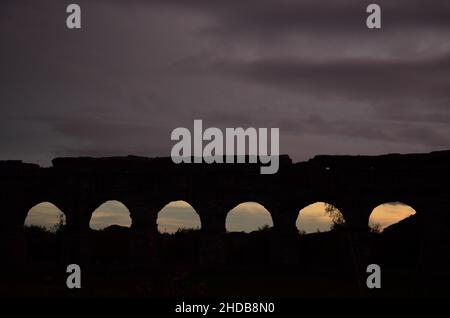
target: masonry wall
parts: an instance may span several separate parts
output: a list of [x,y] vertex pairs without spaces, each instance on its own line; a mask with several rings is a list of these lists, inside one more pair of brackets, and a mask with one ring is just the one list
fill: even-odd
[[27,213],[34,206],[42,202],[52,202],[66,215],[67,229],[71,234],[73,245],[82,244],[84,233],[89,230],[89,221],[94,210],[104,202],[110,200],[120,201],[129,209],[132,222],[132,229],[137,241],[151,239],[157,232],[156,220],[159,211],[171,201],[183,200],[191,204],[200,216],[203,234],[211,236],[219,235],[225,232],[225,221],[227,213],[240,203],[252,201],[262,204],[271,214],[276,232],[283,236],[293,235],[296,231],[295,224],[299,209],[316,202],[327,202],[337,207],[343,215],[349,230],[354,232],[367,231],[369,216],[373,209],[383,203],[398,201],[412,206],[417,212],[424,234],[432,241],[440,233],[447,233],[450,222],[450,150],[425,154],[369,156],[318,156],[306,162],[293,163],[289,157],[281,156],[279,173],[272,175],[261,175],[258,164],[173,164],[170,158],[149,158],[133,157],[111,158],[60,158],[53,160],[53,167],[46,168],[17,161],[0,161],[0,230],[3,248],[14,254],[20,253],[20,236]]

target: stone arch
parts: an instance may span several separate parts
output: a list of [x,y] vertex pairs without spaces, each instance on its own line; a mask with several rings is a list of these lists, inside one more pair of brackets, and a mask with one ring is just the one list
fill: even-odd
[[386,228],[410,218],[412,216],[416,214],[416,210],[409,205],[399,201],[394,201],[381,204],[375,207],[372,211],[369,217],[368,225],[371,230],[377,232],[383,232]]
[[91,217],[89,223],[90,228],[96,230],[101,230],[109,226],[116,225],[124,227],[131,227],[132,219],[131,221],[130,212],[126,205],[120,201],[116,200],[107,200],[100,205],[92,212]]
[[300,233],[306,234],[318,232],[326,232],[344,224],[345,224],[345,219],[342,213],[338,208],[331,204],[323,201],[319,201],[314,203],[313,203],[306,206],[299,211],[296,222],[296,226]]
[[157,222],[158,233],[167,233],[172,234],[178,231],[183,230],[198,230],[202,228],[202,223],[200,217],[198,213],[191,204],[184,200],[174,200],[165,205],[162,209],[159,210],[156,222]]
[[43,228],[48,231],[52,232],[56,232],[62,226],[66,224],[66,216],[64,212],[58,207],[53,203],[48,201],[44,201],[36,204],[28,210],[23,224],[25,227],[36,226]]
[[229,211],[227,215],[225,224],[227,232],[245,232],[247,233],[269,227],[273,227],[273,219],[271,213],[261,204],[257,202],[253,201],[248,201],[239,204]]

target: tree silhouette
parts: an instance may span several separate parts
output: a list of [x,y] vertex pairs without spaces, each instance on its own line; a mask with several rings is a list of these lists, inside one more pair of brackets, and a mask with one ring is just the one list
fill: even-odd
[[337,229],[341,227],[345,224],[345,221],[341,212],[334,206],[330,204],[326,203],[325,204],[325,214],[329,216],[332,220],[333,223],[331,227],[331,231]]
[[58,222],[52,226],[51,227],[49,230],[51,232],[56,234],[60,233],[63,229],[65,225],[65,218],[64,214],[60,213],[58,216]]
[[370,225],[370,232],[373,233],[379,234],[383,231],[382,227],[380,223],[374,223]]

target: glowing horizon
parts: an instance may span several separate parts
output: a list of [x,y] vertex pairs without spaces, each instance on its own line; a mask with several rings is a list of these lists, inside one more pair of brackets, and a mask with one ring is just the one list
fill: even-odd
[[[257,230],[265,225],[273,226],[273,221],[268,210],[256,202],[245,202],[238,205],[228,212],[226,223],[226,229],[230,232],[249,232]],[[159,233],[174,233],[180,229],[201,229],[200,217],[192,206],[184,201],[174,201],[167,204],[158,214],[157,225]],[[90,227],[95,230],[101,230],[110,225],[131,226],[131,220],[128,209],[120,201],[107,201],[101,205],[93,212],[90,222]],[[308,233],[329,231],[333,223],[331,219],[325,212],[325,203],[317,202],[300,210],[296,222],[296,226],[300,231]],[[393,202],[383,204],[373,209],[369,221],[369,225],[379,224],[381,230],[414,214],[415,210],[410,206],[400,203]],[[50,202],[43,202],[33,207],[29,212],[25,221],[25,226],[36,225],[50,229],[59,222],[59,217],[66,218],[60,209]]]
[[97,208],[93,213],[91,217],[89,225],[91,229],[98,230],[104,229],[106,227],[112,225],[117,225],[125,227],[130,227],[132,222],[128,208],[123,204],[119,201],[112,200],[104,203]]
[[375,225],[379,225],[381,230],[383,230],[387,227],[407,218],[412,215],[416,214],[416,211],[411,207],[407,205],[400,202],[393,202],[382,204],[376,207],[372,212],[369,219],[369,226],[374,227]]
[[300,210],[296,222],[296,226],[298,230],[306,234],[320,231],[321,232],[325,232],[330,230],[333,224],[333,220],[326,212],[326,203],[322,202],[318,202],[311,204]]
[[188,203],[184,201],[178,200],[180,201],[172,201],[159,211],[157,221],[158,233],[167,233],[171,234],[176,232],[182,229],[201,229],[201,224],[200,217],[192,206]]
[[228,212],[226,220],[226,230],[229,232],[244,232],[248,233],[257,230],[266,226],[273,227],[273,221],[269,211],[265,207],[260,204],[256,202],[245,202],[238,205]]

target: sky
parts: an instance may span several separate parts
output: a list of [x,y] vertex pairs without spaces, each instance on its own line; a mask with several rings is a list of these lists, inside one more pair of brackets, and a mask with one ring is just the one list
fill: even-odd
[[175,127],[192,127],[194,119],[202,119],[205,126],[224,127],[280,127],[280,148],[296,161],[309,159],[317,154],[378,154],[394,152],[422,152],[450,148],[450,76],[450,3],[446,0],[418,0],[376,1],[382,7],[382,30],[370,30],[365,26],[367,1],[261,0],[222,1],[216,0],[76,0],[82,11],[82,30],[67,30],[66,25],[65,0],[1,0],[0,5],[0,159],[16,159],[48,165],[54,156],[105,156],[118,155],[169,156],[171,147],[170,134]]
[[[228,212],[226,220],[226,231],[231,232],[244,232],[249,233],[260,229],[266,226],[273,227],[272,219],[268,210],[256,202],[247,202],[238,205]],[[157,225],[159,233],[174,233],[181,229],[201,229],[201,221],[194,208],[185,201],[173,201],[165,206],[158,214]],[[131,221],[128,208],[118,201],[107,201],[96,209],[91,216],[90,228],[94,230],[101,230],[111,225],[119,225],[125,227],[131,227]],[[299,231],[306,234],[318,232],[325,232],[330,230],[333,223],[331,217],[325,213],[325,203],[317,202],[300,210],[296,222],[296,226]],[[369,220],[369,226],[379,225],[381,230],[406,218],[416,213],[413,207],[397,202],[380,205],[373,210]],[[64,214],[54,205],[48,202],[43,202],[30,209],[25,222],[25,226],[36,225],[52,230],[61,218],[65,220]]]

